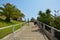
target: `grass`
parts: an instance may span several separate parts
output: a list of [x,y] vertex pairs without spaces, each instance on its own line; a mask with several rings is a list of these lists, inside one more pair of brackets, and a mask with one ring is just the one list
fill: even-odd
[[[0,19],[0,28],[12,25],[15,24],[13,25],[21,23],[23,23],[14,27],[14,31],[15,31],[20,28],[25,24],[25,22],[15,21],[16,20],[11,20],[11,22],[7,22],[3,19]],[[12,27],[7,28],[2,30],[0,30],[0,39],[11,33],[12,33]]]
[[0,19],[0,28],[3,27],[8,26],[14,24],[23,23],[20,21],[11,20],[10,22],[6,22],[4,19]]
[[[9,34],[12,33],[12,27],[8,28],[5,29],[1,30],[0,31],[0,39]],[[17,26],[14,27],[14,31],[15,31],[20,28],[22,27],[22,25],[26,24],[24,23],[21,25],[21,24]]]

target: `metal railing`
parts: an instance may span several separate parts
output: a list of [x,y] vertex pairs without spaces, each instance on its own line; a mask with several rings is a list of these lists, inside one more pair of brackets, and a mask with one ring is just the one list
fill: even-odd
[[40,27],[42,31],[43,29],[43,31],[50,40],[60,40],[60,30],[59,30],[48,25],[41,22],[37,22],[39,27],[39,29]]

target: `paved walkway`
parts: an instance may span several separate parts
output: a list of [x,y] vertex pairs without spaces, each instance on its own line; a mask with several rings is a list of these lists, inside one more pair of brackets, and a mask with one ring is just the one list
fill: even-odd
[[[2,39],[3,40],[48,40],[46,36],[41,32],[39,28],[34,26],[33,23],[29,23],[29,27],[28,25],[26,25],[20,29],[16,32],[15,32],[13,36],[10,35],[7,39],[7,37]],[[15,38],[13,39],[10,38]]]

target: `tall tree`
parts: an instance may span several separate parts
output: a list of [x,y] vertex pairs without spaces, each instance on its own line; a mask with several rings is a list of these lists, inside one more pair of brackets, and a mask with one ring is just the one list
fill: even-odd
[[8,21],[9,23],[10,19],[10,18],[13,12],[14,12],[14,7],[16,7],[10,4],[11,3],[7,3],[2,6],[4,7],[0,7],[0,11],[1,9],[0,13],[6,17],[6,21]]
[[0,13],[6,17],[6,21],[10,22],[10,18],[16,18],[16,19],[20,17],[21,17],[22,14],[20,10],[18,9],[13,5],[9,3],[7,3],[2,6],[4,7],[0,7],[0,11],[1,9]]
[[33,22],[36,20],[32,17],[30,21]]
[[53,17],[52,17],[50,9],[47,9],[46,12],[39,11],[39,14],[38,19],[43,22],[49,25],[51,25],[51,23],[53,19]]
[[60,19],[60,16],[54,15],[56,16],[51,15],[51,13],[50,9],[47,9],[46,12],[39,11],[39,14],[37,18],[38,21],[45,23],[49,25],[58,29],[60,29],[60,21],[59,23]]

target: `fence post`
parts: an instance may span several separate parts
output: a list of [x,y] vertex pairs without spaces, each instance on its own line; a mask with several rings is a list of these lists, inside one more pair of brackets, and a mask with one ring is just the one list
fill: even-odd
[[39,25],[42,30],[42,26],[40,21],[40,25]]
[[45,24],[43,24],[43,30],[45,30]]
[[51,28],[51,36],[52,34],[51,40],[54,40],[54,30],[55,29]]
[[14,26],[12,24],[12,33],[14,33]]
[[37,20],[37,24],[40,29],[41,26],[39,20],[38,22]]
[[14,40],[14,25],[12,25],[12,39]]
[[23,24],[20,25],[19,23],[20,27],[24,26],[23,25]]

